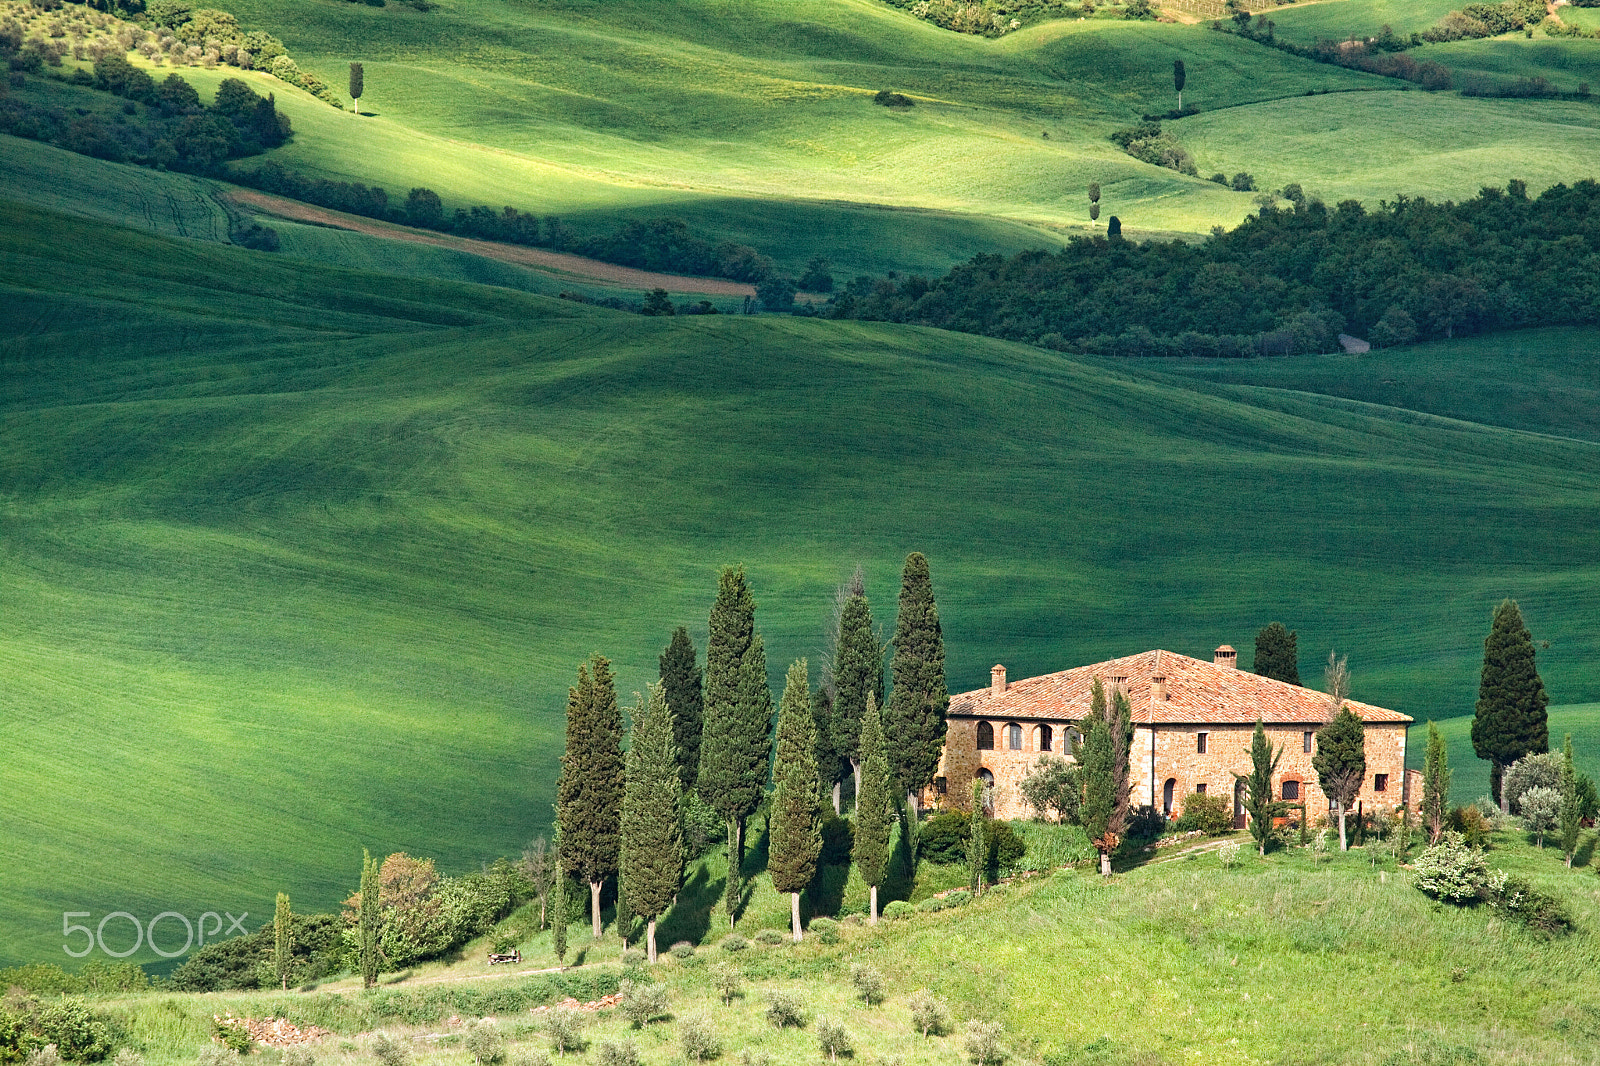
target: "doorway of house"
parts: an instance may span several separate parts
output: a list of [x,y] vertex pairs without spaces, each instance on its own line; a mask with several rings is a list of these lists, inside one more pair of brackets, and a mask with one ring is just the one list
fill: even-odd
[[1237,779],[1234,789],[1234,811],[1233,828],[1237,830],[1246,828],[1247,822],[1244,804],[1245,782]]

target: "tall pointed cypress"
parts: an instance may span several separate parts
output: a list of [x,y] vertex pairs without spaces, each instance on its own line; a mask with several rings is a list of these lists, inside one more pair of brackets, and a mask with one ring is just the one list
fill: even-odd
[[861,760],[859,745],[862,718],[869,698],[881,706],[883,702],[883,649],[873,630],[870,607],[858,574],[840,613],[837,646],[832,672],[833,680],[832,736],[834,749],[841,758],[849,762],[858,795],[861,787]]
[[589,883],[592,933],[596,940],[602,936],[600,897],[605,879],[617,872],[620,847],[621,811],[626,778],[621,747],[623,726],[609,661],[596,654],[587,665],[580,665],[576,687],[570,689],[566,726],[566,747],[557,788],[563,869]]
[[1491,763],[1491,788],[1494,799],[1505,808],[1501,787],[1503,770],[1527,754],[1548,751],[1547,695],[1536,668],[1534,645],[1517,604],[1507,598],[1494,612],[1490,633],[1486,639],[1479,694],[1471,734],[1476,756]]
[[773,798],[768,868],[775,890],[791,894],[792,937],[798,942],[802,938],[799,898],[814,878],[821,849],[820,817],[821,799],[815,761],[814,720],[810,704],[806,659],[799,660],[790,666],[780,704],[775,764],[776,790]]
[[895,821],[897,804],[892,795],[890,773],[876,700],[869,696],[858,747],[861,761],[861,786],[858,794],[852,850],[852,858],[862,879],[870,888],[870,921],[875,924],[878,919],[878,890],[887,867],[891,829]]
[[718,595],[710,616],[706,674],[704,720],[697,788],[704,801],[723,816],[728,826],[729,852],[726,900],[730,926],[735,921],[740,900],[745,820],[759,805],[768,772],[771,739],[772,703],[767,681],[764,645],[754,626],[755,604],[742,569],[725,568],[720,576]]
[[358,953],[364,988],[372,988],[376,985],[379,966],[379,943],[381,928],[381,915],[379,886],[380,865],[364,848],[360,892],[361,904],[358,919]]
[[1283,755],[1282,745],[1274,750],[1267,739],[1262,720],[1259,716],[1252,737],[1251,750],[1252,769],[1249,775],[1234,774],[1236,781],[1243,781],[1245,789],[1245,808],[1250,818],[1249,828],[1252,836],[1257,841],[1259,854],[1264,857],[1267,845],[1271,838],[1274,817],[1280,814],[1283,805],[1272,799],[1272,781]]
[[1124,692],[1117,690],[1108,702],[1102,682],[1096,677],[1091,686],[1091,709],[1088,721],[1079,726],[1084,738],[1077,754],[1085,793],[1079,818],[1100,856],[1100,872],[1108,877],[1111,872],[1111,856],[1119,844],[1128,816],[1131,797],[1130,759],[1132,734],[1131,707]]
[[685,793],[694,789],[699,766],[704,701],[702,668],[698,665],[696,649],[685,627],[679,626],[673,633],[669,644],[660,657],[660,679],[674,720],[675,742],[679,753],[681,785]]
[[561,860],[561,831],[558,824],[554,837],[553,848],[555,858],[550,903],[550,910],[552,930],[552,949],[560,963],[564,963],[568,947],[567,923],[568,919],[567,886],[567,872]]
[[620,881],[632,913],[646,921],[646,943],[649,962],[657,961],[656,924],[681,888],[685,858],[682,836],[682,790],[672,711],[663,684],[651,685],[648,702],[641,700],[634,712],[631,741],[627,757],[626,788],[622,818],[622,856]]
[[277,892],[274,922],[274,967],[283,990],[287,990],[287,981],[292,965],[293,940],[292,931],[292,915],[289,895],[285,893]]
[[1297,632],[1288,629],[1280,622],[1275,621],[1259,630],[1255,642],[1254,672],[1258,675],[1297,685],[1301,684],[1298,667]]
[[883,720],[888,760],[894,780],[920,803],[921,791],[933,781],[943,749],[949,700],[945,674],[945,652],[937,607],[934,598],[928,561],[920,552],[912,552],[906,559],[898,605],[891,666],[893,687]]
[[1430,845],[1437,844],[1442,835],[1448,810],[1448,799],[1452,773],[1448,766],[1447,749],[1442,735],[1434,723],[1429,721],[1423,773],[1423,793],[1421,801],[1421,817],[1428,833]]

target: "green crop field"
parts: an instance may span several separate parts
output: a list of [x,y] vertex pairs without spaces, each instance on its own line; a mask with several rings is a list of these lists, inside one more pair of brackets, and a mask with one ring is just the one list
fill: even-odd
[[[1476,758],[1471,741],[1472,715],[1461,716],[1436,722],[1445,739],[1452,773],[1450,800],[1456,804],[1471,803],[1490,793],[1489,764]],[[1550,748],[1559,752],[1565,735],[1570,733],[1574,739],[1575,763],[1581,763],[1580,770],[1600,780],[1600,704],[1591,703],[1549,707]],[[1411,729],[1408,741],[1408,765],[1421,770],[1426,741],[1426,726],[1420,723]]]
[[[1358,696],[1438,719],[1469,711],[1488,613],[1505,594],[1523,602],[1558,701],[1593,699],[1598,444],[1537,422],[1471,421],[1296,389],[1208,380],[1160,366],[1090,364],[1023,347],[924,329],[761,316],[647,320],[492,287],[363,273],[6,205],[1,216],[0,499],[6,568],[0,576],[0,709],[9,741],[1,841],[15,862],[0,891],[5,958],[59,958],[61,912],[265,911],[274,890],[328,908],[351,887],[361,846],[436,855],[448,870],[514,850],[547,823],[565,689],[580,658],[598,649],[616,659],[623,693],[644,688],[672,625],[688,624],[700,642],[719,565],[748,565],[775,675],[795,656],[818,656],[832,590],[859,561],[886,626],[901,559],[913,547],[931,556],[956,689],[981,684],[998,660],[1020,677],[1154,645],[1201,656],[1224,640],[1248,652],[1254,629],[1276,617],[1300,629],[1308,678],[1329,646],[1351,654]],[[1522,335],[1557,352],[1566,334]],[[1493,370],[1484,344],[1455,346]]]

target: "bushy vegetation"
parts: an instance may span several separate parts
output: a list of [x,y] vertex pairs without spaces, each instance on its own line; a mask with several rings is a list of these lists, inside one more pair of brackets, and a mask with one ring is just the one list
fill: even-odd
[[[943,810],[934,814],[919,827],[918,854],[921,859],[938,864],[958,864],[967,862],[966,849],[971,830],[971,814],[960,810]],[[1015,867],[1028,850],[1025,841],[1008,823],[1001,821],[988,821],[985,830],[988,855],[987,871],[990,877]]]
[[1104,355],[1232,357],[1336,350],[1339,332],[1350,332],[1384,345],[1555,322],[1586,324],[1600,318],[1600,290],[1591,291],[1584,265],[1600,253],[1600,184],[1555,185],[1534,198],[1515,180],[1506,189],[1486,188],[1463,204],[1399,198],[1371,212],[1352,200],[1332,208],[1309,198],[1284,211],[1268,205],[1238,228],[1199,244],[1076,237],[1057,254],[1034,250],[1009,258],[983,254],[934,282],[915,277],[854,286],[834,303],[838,315],[929,325]]

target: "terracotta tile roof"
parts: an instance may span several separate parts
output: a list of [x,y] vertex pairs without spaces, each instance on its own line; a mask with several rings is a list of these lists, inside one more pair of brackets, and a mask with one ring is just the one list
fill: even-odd
[[[1125,678],[1135,724],[1252,724],[1259,716],[1265,723],[1303,723],[1316,726],[1329,721],[1331,706],[1324,693],[1167,651],[1151,651],[1010,683],[1002,694],[986,688],[951,696],[950,715],[998,719],[1011,718],[1081,720],[1089,712],[1092,680],[1097,677],[1109,688],[1113,678]],[[1351,700],[1345,704],[1366,722],[1409,723],[1412,717],[1391,710]],[[1152,677],[1165,676],[1166,700],[1152,699]]]

